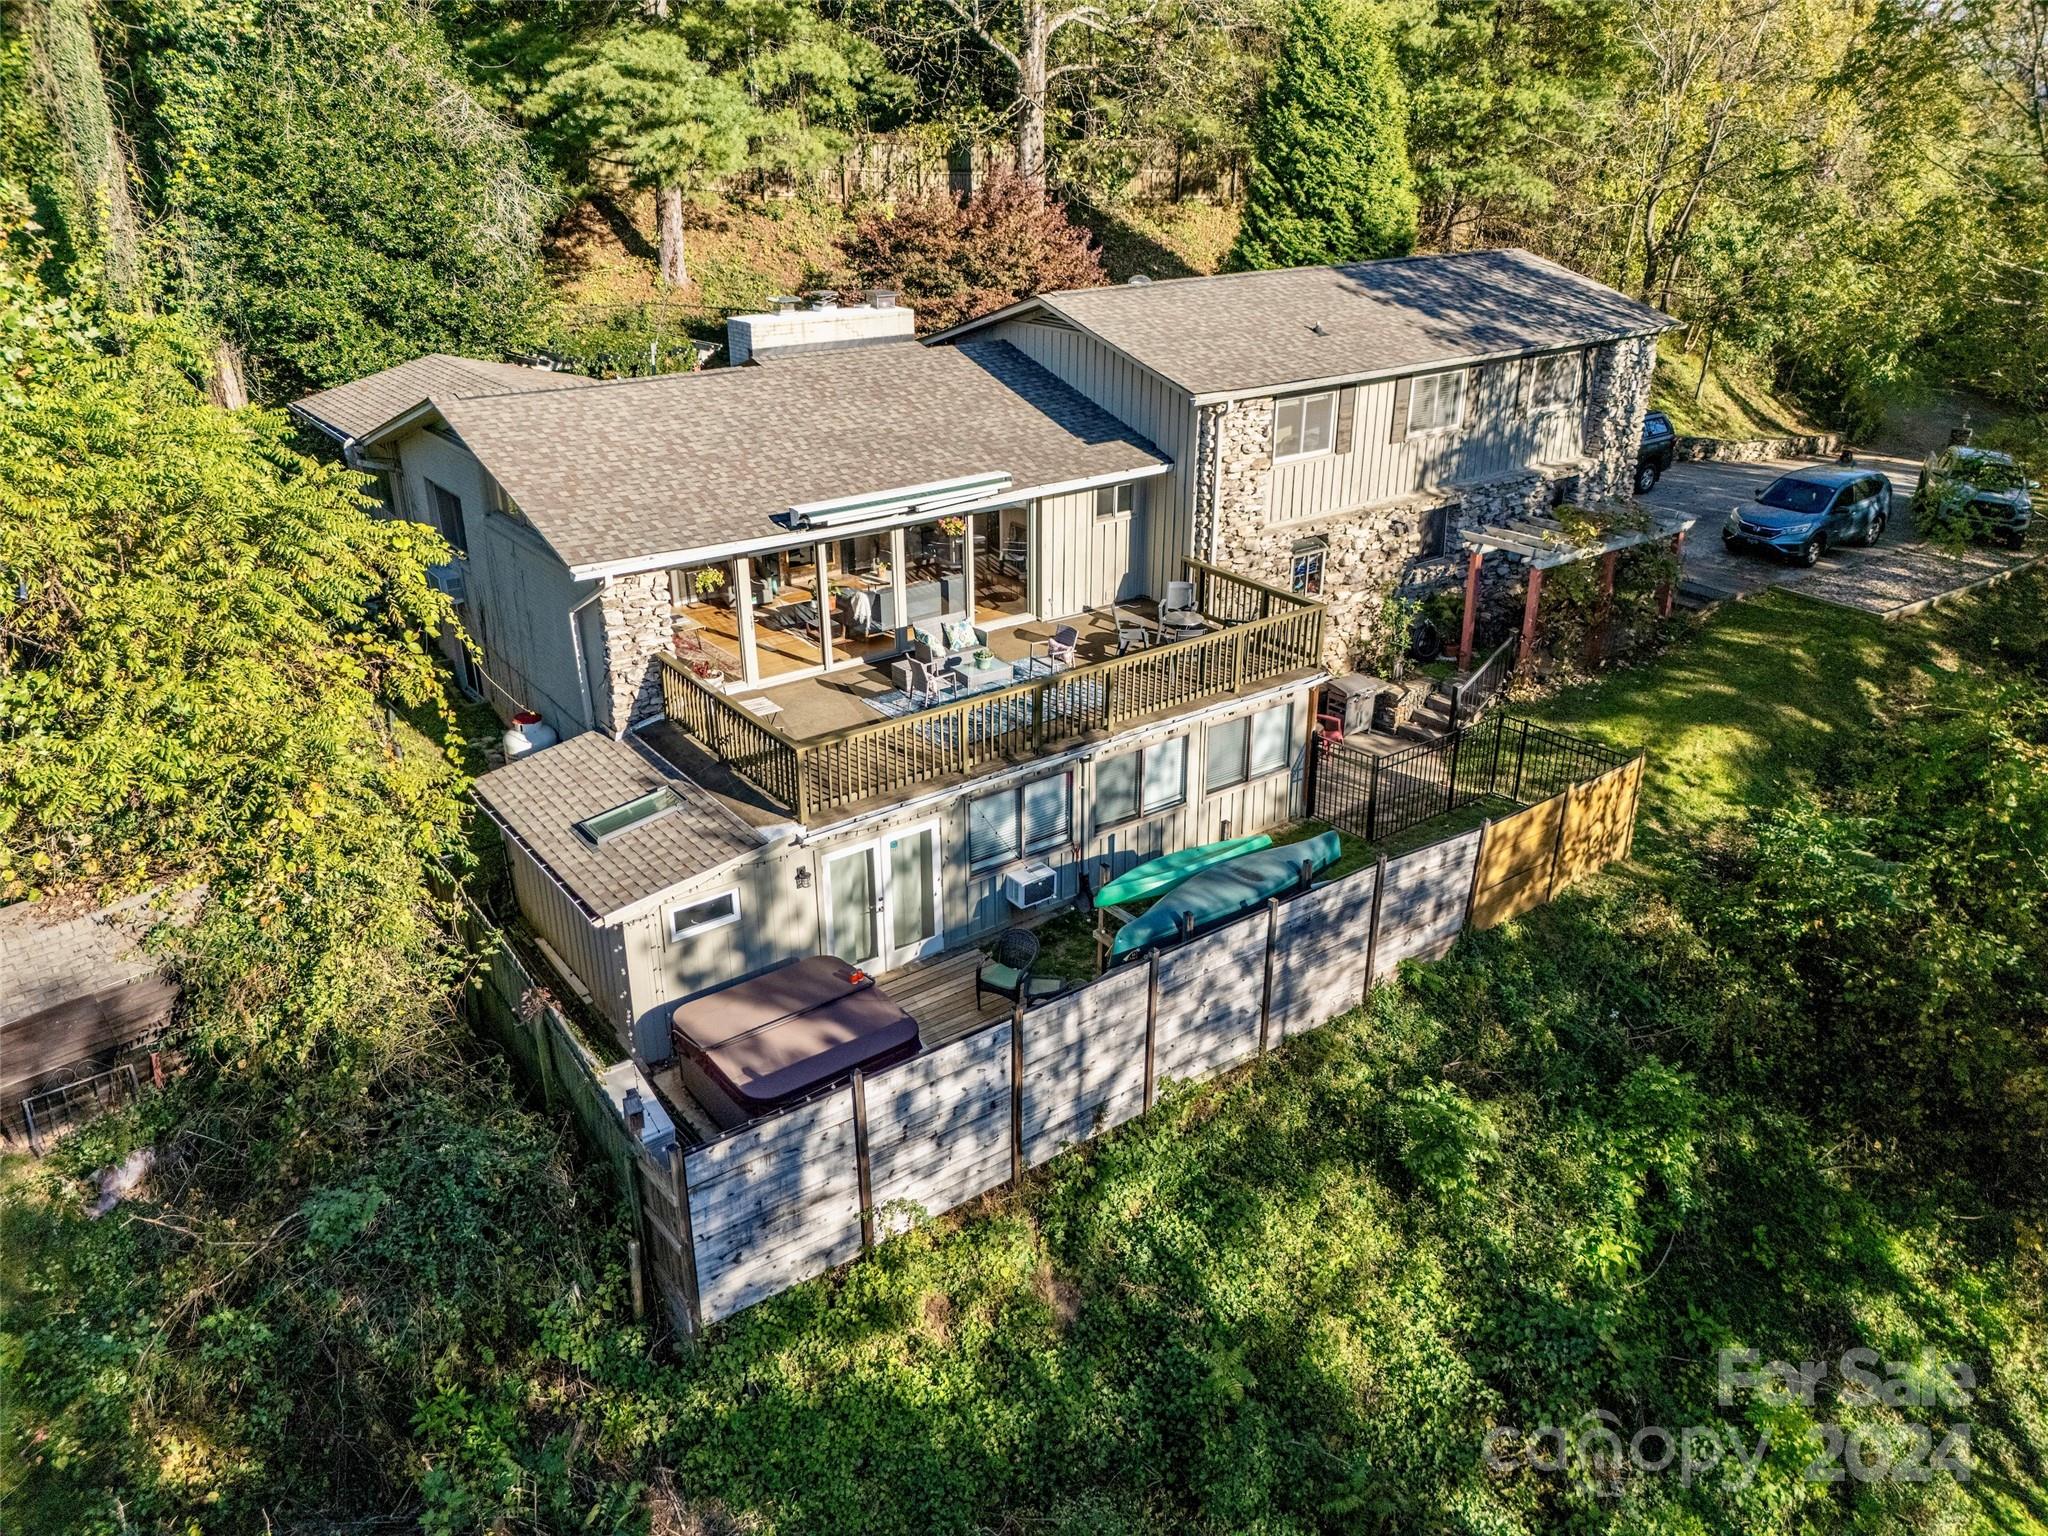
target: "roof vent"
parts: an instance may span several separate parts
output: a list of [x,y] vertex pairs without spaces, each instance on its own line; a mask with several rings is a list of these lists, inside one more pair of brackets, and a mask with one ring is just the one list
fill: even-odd
[[1332,333],[1319,321],[1309,324],[1308,329],[1311,334],[1320,337],[1327,337]]
[[1138,273],[1127,279],[1127,286],[1142,286],[1149,285],[1153,280],[1148,274]]
[[811,309],[815,311],[831,310],[838,308],[838,292],[832,289],[809,290],[805,296]]
[[877,287],[867,290],[867,297],[869,306],[876,309],[890,309],[896,306],[898,293],[896,289]]
[[796,312],[802,308],[804,301],[799,295],[773,295],[767,300],[772,313],[780,314]]

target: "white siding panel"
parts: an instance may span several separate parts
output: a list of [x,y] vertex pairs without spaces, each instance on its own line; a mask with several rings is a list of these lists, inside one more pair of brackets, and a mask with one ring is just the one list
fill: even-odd
[[1332,453],[1274,465],[1269,520],[1274,523],[1296,522],[1365,507],[1432,489],[1505,477],[1574,459],[1580,451],[1578,407],[1532,412],[1521,404],[1519,362],[1489,365],[1469,371],[1464,422],[1457,430],[1412,435],[1403,443],[1390,443],[1395,387],[1391,380],[1357,386],[1352,447],[1347,454]]
[[1013,345],[1051,373],[1146,437],[1174,464],[1166,475],[1147,481],[1142,531],[1134,533],[1143,562],[1145,595],[1158,595],[1166,581],[1182,577],[1182,562],[1192,551],[1192,513],[1195,410],[1187,394],[1147,373],[1083,332],[1013,319],[991,328],[994,336]]

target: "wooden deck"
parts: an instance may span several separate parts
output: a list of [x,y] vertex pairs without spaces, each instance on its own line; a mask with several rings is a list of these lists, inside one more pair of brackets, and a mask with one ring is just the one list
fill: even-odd
[[921,1045],[928,1051],[944,1045],[1009,1012],[1012,1004],[1004,998],[986,994],[978,1005],[975,998],[975,973],[985,956],[980,948],[969,947],[952,951],[878,978],[879,986],[918,1022]]

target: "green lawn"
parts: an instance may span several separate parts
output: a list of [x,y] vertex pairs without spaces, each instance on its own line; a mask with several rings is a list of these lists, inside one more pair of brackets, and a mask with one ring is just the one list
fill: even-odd
[[1890,678],[1953,664],[1956,620],[1938,610],[1931,622],[1891,625],[1780,592],[1723,607],[1703,623],[1682,624],[1665,652],[1650,663],[1615,671],[1517,713],[1628,750],[1649,750],[1642,846],[1689,842],[1714,824],[1772,804],[1790,788],[1809,786],[1832,752],[1874,720]]

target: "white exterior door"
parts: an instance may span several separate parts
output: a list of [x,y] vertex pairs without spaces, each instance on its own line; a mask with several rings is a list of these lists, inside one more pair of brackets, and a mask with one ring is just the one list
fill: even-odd
[[938,822],[894,830],[878,840],[827,855],[824,865],[825,930],[833,954],[857,967],[882,975],[937,952],[943,945]]

